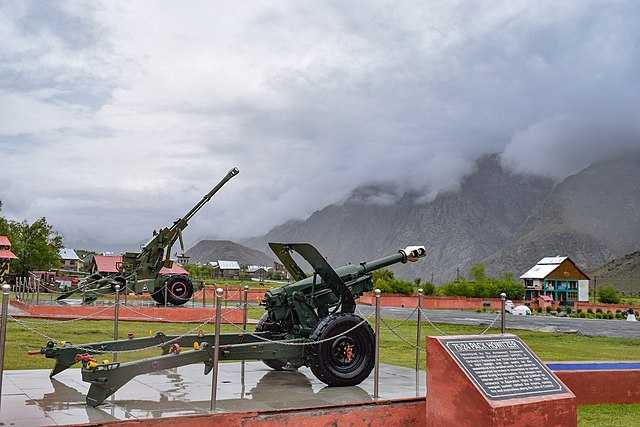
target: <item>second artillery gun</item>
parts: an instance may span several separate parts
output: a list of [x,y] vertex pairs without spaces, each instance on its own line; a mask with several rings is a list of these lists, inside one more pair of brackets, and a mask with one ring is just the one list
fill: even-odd
[[171,258],[172,247],[178,240],[183,253],[184,247],[182,233],[193,216],[231,179],[239,173],[238,168],[232,168],[219,183],[182,217],[175,221],[172,225],[153,232],[153,237],[142,247],[140,252],[126,252],[122,257],[122,261],[118,266],[118,272],[106,275],[99,273],[94,274],[78,284],[78,287],[60,295],[57,300],[65,299],[73,294],[82,291],[84,303],[89,303],[95,300],[100,295],[114,293],[118,284],[122,292],[133,292],[137,294],[148,292],[157,303],[164,304],[182,305],[188,302],[201,285],[192,281],[186,274],[163,274],[163,268],[171,269],[173,265]]
[[[270,247],[285,266],[295,282],[267,291],[262,303],[267,310],[256,326],[255,333],[224,333],[219,336],[219,360],[262,360],[271,368],[278,370],[309,366],[318,379],[331,386],[344,386],[357,385],[367,378],[374,366],[375,354],[375,336],[367,321],[355,313],[357,297],[373,289],[372,271],[392,265],[416,260],[427,255],[424,246],[411,246],[385,257],[373,261],[345,265],[334,270],[316,248],[307,243],[270,243]],[[39,352],[56,361],[51,377],[81,361],[83,380],[91,384],[85,401],[91,406],[97,406],[137,375],[203,362],[205,375],[214,369],[215,349],[215,334],[166,335],[159,332],[152,337],[74,345],[66,343],[59,347],[51,341]],[[92,355],[142,349],[156,346],[162,349],[163,355],[124,363],[97,362]],[[308,276],[294,260],[292,253],[296,253],[309,263],[314,271]],[[185,347],[193,350],[179,351]]]

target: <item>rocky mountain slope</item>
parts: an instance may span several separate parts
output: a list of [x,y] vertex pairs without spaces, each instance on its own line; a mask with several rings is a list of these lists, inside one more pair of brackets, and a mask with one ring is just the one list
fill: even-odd
[[228,240],[202,240],[186,251],[186,255],[190,257],[190,262],[197,263],[203,263],[214,262],[218,260],[224,260],[237,261],[241,264],[248,265],[257,265],[272,266],[274,261],[272,257],[258,250],[250,248]]
[[635,251],[622,256],[618,257],[594,270],[589,273],[592,278],[597,278],[599,284],[610,284],[623,291],[628,294],[630,293],[636,295],[640,292],[640,251]]
[[634,156],[595,164],[555,185],[550,179],[512,173],[501,166],[497,155],[480,158],[475,171],[463,180],[458,190],[442,193],[429,202],[422,202],[415,196],[406,194],[392,204],[370,203],[371,199],[384,199],[385,188],[379,187],[358,188],[346,202],[329,206],[314,213],[304,221],[291,221],[272,229],[267,235],[245,241],[248,246],[265,250],[267,241],[307,241],[315,244],[332,264],[340,264],[378,257],[410,244],[426,244],[429,256],[421,262],[394,269],[405,278],[421,277],[429,280],[432,274],[437,284],[454,278],[458,270],[463,275],[473,263],[484,262],[491,273],[513,272],[518,275],[544,256],[561,254],[570,256],[588,270],[638,247],[640,236],[640,157]]

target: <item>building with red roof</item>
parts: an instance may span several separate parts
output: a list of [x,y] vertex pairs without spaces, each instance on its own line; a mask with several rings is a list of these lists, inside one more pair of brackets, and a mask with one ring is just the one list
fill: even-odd
[[[91,261],[90,268],[90,273],[100,273],[104,274],[119,273],[122,262],[122,255],[94,255]],[[181,265],[174,261],[172,268],[163,267],[160,271],[160,275],[189,275],[188,271],[184,269]]]
[[6,283],[6,280],[9,274],[10,264],[11,259],[17,259],[17,256],[12,252],[11,247],[11,243],[8,237],[0,235],[0,283]]

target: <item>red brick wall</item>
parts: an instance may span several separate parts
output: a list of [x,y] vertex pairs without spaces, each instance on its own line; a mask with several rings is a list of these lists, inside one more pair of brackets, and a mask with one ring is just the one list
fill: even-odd
[[[122,305],[120,309],[119,320],[128,320],[158,322],[176,322],[199,323],[215,316],[215,310],[210,307],[206,308],[198,307],[182,307],[178,309],[171,307],[131,307]],[[114,313],[113,309],[106,306],[66,306],[44,305],[29,305],[16,301],[11,301],[11,304],[28,313],[28,317],[52,319],[70,319],[87,317],[87,320],[113,320]],[[236,308],[223,308],[222,315],[222,323],[236,323],[241,324],[243,320],[243,310]]]
[[559,371],[554,373],[569,387],[576,397],[576,401],[578,405],[609,403],[640,403],[640,370],[622,370],[616,371],[613,370],[609,371]]
[[339,426],[396,427],[424,426],[425,420],[425,411],[424,398],[376,402],[372,403],[335,406],[312,409],[269,411],[261,411],[177,417],[167,417],[159,419],[152,419],[96,423],[88,424],[94,426],[162,427],[194,427],[218,425],[223,426],[264,427],[335,427]]
[[[490,303],[490,307],[485,307],[487,308],[499,310],[501,306],[501,300],[497,298],[479,298],[457,297],[442,297],[424,296],[422,299],[422,306],[426,309],[449,309],[472,310],[485,308],[482,303]],[[417,296],[393,295],[381,295],[381,306],[394,307],[405,307],[412,308],[417,306]],[[375,296],[370,293],[366,293],[358,299],[358,303],[371,305],[375,305]],[[522,303],[521,301],[513,301],[514,305],[518,305]]]

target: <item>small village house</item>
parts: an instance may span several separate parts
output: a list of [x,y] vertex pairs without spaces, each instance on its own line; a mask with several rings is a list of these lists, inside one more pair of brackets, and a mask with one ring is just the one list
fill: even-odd
[[268,276],[272,269],[272,267],[263,266],[255,265],[248,265],[246,270],[248,275],[252,278],[255,278],[261,280],[265,280]]
[[537,301],[539,297],[544,296],[544,300],[552,299],[555,303],[562,305],[571,305],[575,302],[587,302],[589,299],[589,278],[569,257],[563,256],[557,256],[555,257],[545,257],[520,277],[524,284],[525,290],[525,300],[530,301]]
[[[95,255],[91,258],[89,271],[92,273],[98,273],[106,275],[120,272],[122,264],[122,255]],[[170,268],[163,267],[158,274],[162,275],[189,275],[188,271],[182,267],[179,263],[174,262],[172,267]]]
[[7,282],[10,271],[10,261],[13,259],[17,259],[17,256],[12,252],[11,247],[11,242],[7,236],[0,236],[0,284],[8,283]]
[[240,279],[240,266],[238,261],[234,261],[218,260],[215,264],[214,277],[219,278],[236,279]]
[[61,248],[59,251],[59,255],[61,259],[62,263],[61,269],[63,270],[76,272],[80,271],[82,265],[82,261],[74,250],[69,248]]

